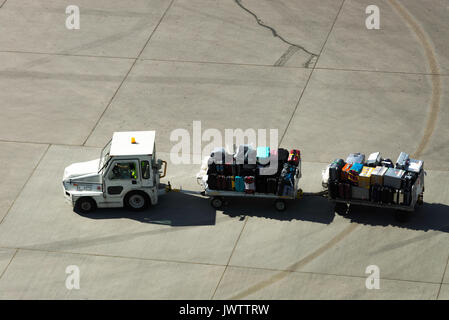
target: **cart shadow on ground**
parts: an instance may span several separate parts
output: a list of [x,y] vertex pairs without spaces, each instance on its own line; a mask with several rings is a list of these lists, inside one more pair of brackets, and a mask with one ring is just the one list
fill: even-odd
[[346,215],[335,211],[334,204],[326,198],[318,196],[308,196],[298,201],[290,200],[286,201],[287,207],[285,211],[279,213],[274,207],[274,200],[257,198],[253,199],[241,198],[226,198],[223,207],[218,211],[211,207],[209,198],[200,196],[180,193],[171,193],[159,198],[159,203],[142,212],[136,212],[121,208],[99,209],[92,213],[84,214],[75,211],[78,215],[91,219],[131,219],[144,223],[164,225],[176,227],[193,226],[214,226],[217,222],[216,216],[220,212],[232,218],[243,220],[247,217],[278,220],[287,222],[296,220],[327,224],[332,223],[336,215],[341,215],[352,222],[365,225],[378,226],[392,226],[414,230],[427,231],[431,230],[449,232],[449,206],[444,204],[424,202],[423,206],[417,206],[416,210],[410,214],[406,221],[398,221],[395,216],[395,210],[351,205]]
[[395,215],[396,211],[391,209],[384,209],[351,205],[347,213],[344,217],[355,223],[373,226],[390,226],[419,231],[432,231],[449,232],[449,206],[444,204],[436,203],[425,203],[421,206],[417,206],[414,212],[409,212],[404,221],[398,221]]

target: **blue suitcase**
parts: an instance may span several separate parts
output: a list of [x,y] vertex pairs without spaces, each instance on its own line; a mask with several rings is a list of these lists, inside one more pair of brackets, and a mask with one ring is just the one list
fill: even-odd
[[244,180],[242,176],[236,176],[235,179],[235,191],[240,192],[244,192],[245,188],[245,185]]

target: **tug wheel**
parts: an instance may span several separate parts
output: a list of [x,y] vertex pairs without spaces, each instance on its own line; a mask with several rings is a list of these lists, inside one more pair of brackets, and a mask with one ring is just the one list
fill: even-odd
[[83,213],[89,213],[95,210],[96,208],[96,204],[94,200],[92,198],[88,197],[83,197],[79,199],[78,199],[76,203],[76,209]]
[[127,194],[124,200],[124,203],[127,208],[133,211],[141,211],[147,209],[149,206],[149,201],[148,197],[144,192],[138,191],[134,191]]

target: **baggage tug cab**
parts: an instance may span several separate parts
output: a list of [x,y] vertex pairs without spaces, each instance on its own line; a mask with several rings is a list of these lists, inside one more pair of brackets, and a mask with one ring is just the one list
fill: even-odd
[[[65,168],[63,179],[63,185],[66,199],[78,210],[85,214],[98,208],[125,207],[135,211],[144,210],[150,205],[155,205],[158,201],[160,179],[166,175],[167,163],[156,158],[155,141],[155,131],[135,131],[133,132],[115,132],[112,138],[101,151],[100,158],[95,160],[73,164]],[[160,173],[164,163],[164,174]]]

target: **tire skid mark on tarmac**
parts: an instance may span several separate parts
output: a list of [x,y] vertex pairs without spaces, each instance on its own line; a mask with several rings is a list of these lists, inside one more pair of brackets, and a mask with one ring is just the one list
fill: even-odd
[[413,156],[419,158],[423,152],[431,138],[437,123],[438,115],[440,107],[441,85],[440,72],[434,50],[430,38],[412,15],[408,11],[405,7],[396,0],[389,0],[389,3],[406,22],[421,42],[421,44],[425,51],[431,73],[432,89],[432,93],[429,114],[423,136]]
[[286,270],[279,272],[268,279],[260,282],[237,294],[236,295],[226,299],[227,300],[231,300],[244,299],[250,295],[267,287],[287,277],[290,273],[295,271],[312,261],[321,255],[325,252],[333,247],[356,229],[360,225],[352,223],[346,227],[346,228],[325,244],[310,254],[286,268]]

